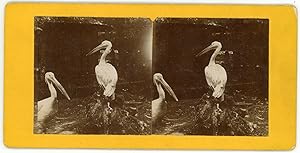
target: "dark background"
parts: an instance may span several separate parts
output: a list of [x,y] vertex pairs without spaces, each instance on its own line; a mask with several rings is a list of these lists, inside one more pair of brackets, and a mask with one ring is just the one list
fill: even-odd
[[[97,86],[94,69],[100,56],[100,52],[87,57],[84,55],[104,40],[110,40],[113,44],[113,49],[119,50],[119,54],[111,53],[108,58],[118,71],[119,78],[117,90],[122,90],[127,91],[128,88],[138,89],[145,95],[150,96],[148,89],[152,87],[151,62],[152,23],[150,20],[141,18],[96,18],[74,17],[35,17],[35,27],[34,31],[35,37],[35,102],[50,95],[44,80],[44,76],[45,72],[50,71],[55,73],[57,79],[60,81],[72,98],[77,97],[84,97],[95,91]],[[175,91],[179,98],[191,98],[198,97],[208,90],[204,74],[204,67],[207,65],[212,52],[206,54],[195,59],[196,54],[216,40],[221,42],[223,46],[222,51],[226,51],[225,54],[217,56],[217,61],[226,69],[228,77],[226,89],[227,93],[233,90],[241,90],[259,96],[264,97],[268,97],[268,20],[264,19],[212,19],[188,18],[184,19],[174,18],[159,18],[154,22],[153,55],[153,68],[152,75],[156,72],[160,72]],[[234,54],[228,54],[230,50]]]
[[[90,56],[85,56],[89,51],[98,45],[104,40],[108,40],[112,42],[114,50],[118,50],[118,55],[111,52],[107,58],[117,68],[119,79],[117,85],[117,90],[121,90],[141,93],[145,96],[149,96],[152,92],[148,89],[152,86],[151,74],[152,28],[152,24],[151,20],[142,18],[96,18],[74,17],[35,17],[34,39],[35,43],[34,49],[35,53],[34,71],[35,75],[35,101],[40,100],[49,96],[48,88],[44,81],[45,72],[51,71],[65,88],[69,94],[71,98],[81,97],[85,97],[96,91],[97,83],[94,68],[98,64],[99,52]],[[58,96],[62,96],[60,93]]]
[[204,74],[204,69],[208,64],[211,55],[213,51],[195,59],[195,56],[198,52],[210,45],[214,41],[218,41],[222,43],[222,51],[226,51],[222,55],[218,55],[216,61],[222,65],[226,69],[228,78],[225,93],[230,94],[231,91],[241,91],[251,95],[258,96],[264,98],[268,98],[268,45],[269,25],[267,19],[228,19],[182,18],[158,18],[154,24],[153,73],[158,72],[162,73],[165,79],[170,85],[180,99],[201,97],[204,92],[207,92],[207,85]]

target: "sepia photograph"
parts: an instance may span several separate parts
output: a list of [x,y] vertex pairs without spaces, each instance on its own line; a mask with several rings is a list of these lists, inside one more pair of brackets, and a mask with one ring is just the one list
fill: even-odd
[[144,18],[104,18],[82,17],[58,17],[36,16],[34,20],[34,49],[35,53],[34,60],[34,104],[35,108],[34,123],[34,134],[100,134],[133,135],[196,135],[229,136],[268,136],[268,83],[269,21],[265,19],[254,19],[170,18],[158,18],[154,21]]
[[268,98],[268,85],[269,23],[268,19],[242,19],[220,18],[157,18],[153,25],[153,64],[152,71],[153,79],[157,87],[152,89],[154,97],[158,97],[158,99],[152,102],[152,117],[157,116],[153,123],[152,134],[163,135],[198,135],[221,136],[268,136],[269,131],[268,116],[269,109]]
[[146,135],[151,134],[151,129],[152,71],[152,20],[145,18],[112,18],[90,17],[64,17],[36,16],[34,19],[34,104],[35,108],[34,121],[34,134],[106,134],[129,135]]

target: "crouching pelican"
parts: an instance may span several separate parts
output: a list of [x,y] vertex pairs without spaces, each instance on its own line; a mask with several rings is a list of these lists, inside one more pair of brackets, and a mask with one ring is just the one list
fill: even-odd
[[[115,91],[118,78],[118,75],[116,70],[114,66],[109,63],[105,60],[106,56],[111,52],[112,44],[110,41],[106,40],[105,39],[102,43],[90,51],[86,56],[90,55],[98,51],[103,52],[103,53],[100,58],[99,63],[95,68],[96,77],[97,81],[101,88],[104,88],[103,96],[104,94],[104,96],[113,100],[115,99]],[[108,108],[112,109],[110,106],[110,104],[108,101]],[[104,52],[103,50],[104,48]]]
[[56,112],[55,106],[57,103],[57,93],[55,87],[53,86],[54,84],[69,101],[70,99],[70,98],[66,91],[56,78],[55,79],[54,73],[50,72],[47,72],[45,75],[45,81],[48,86],[50,93],[50,97],[47,98],[39,101],[37,103],[38,107],[37,116],[37,121],[38,125],[36,126],[41,126],[38,128],[43,128],[40,130],[44,130],[44,124],[46,120]]
[[152,101],[152,123],[154,123],[158,120],[157,119],[164,115],[166,108],[165,93],[162,87],[163,86],[168,93],[177,101],[178,101],[178,99],[175,94],[171,87],[170,87],[164,79],[162,75],[163,74],[157,73],[156,72],[153,76],[153,81],[155,86],[156,86],[159,96],[158,98]]
[[[215,41],[211,43],[212,44],[197,54],[196,57],[200,56],[208,52],[208,51],[215,50],[210,59],[209,63],[205,68],[205,75],[207,83],[209,86],[209,87],[213,89],[213,93],[212,96],[219,99],[219,97],[221,101],[224,101],[224,95],[225,87],[227,80],[227,74],[225,69],[220,65],[215,63],[215,59],[218,54],[219,54],[222,47],[222,45],[220,42],[216,41]],[[222,110],[219,108],[219,104],[217,104],[217,109],[220,110]]]

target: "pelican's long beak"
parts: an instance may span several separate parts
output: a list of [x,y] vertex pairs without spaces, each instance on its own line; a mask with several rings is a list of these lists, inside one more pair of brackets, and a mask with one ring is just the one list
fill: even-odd
[[102,52],[101,51],[103,52],[103,48],[104,49],[108,46],[105,44],[101,44],[99,45],[93,49],[88,53],[85,55],[88,56],[98,51]]
[[196,57],[198,57],[212,50],[216,49],[216,46],[215,45],[211,45],[207,47],[197,54]]
[[176,100],[174,101],[178,101],[178,99],[171,87],[170,87],[166,81],[162,78],[159,79],[160,82],[168,93]]
[[70,98],[65,89],[64,88],[55,77],[51,77],[50,79],[53,83],[61,92],[69,101],[70,99]]

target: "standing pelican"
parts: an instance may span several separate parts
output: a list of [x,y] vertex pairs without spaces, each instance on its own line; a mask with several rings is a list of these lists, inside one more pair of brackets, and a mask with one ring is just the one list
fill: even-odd
[[155,123],[158,118],[162,116],[165,112],[166,108],[165,95],[165,93],[162,87],[163,86],[168,93],[177,101],[178,101],[178,99],[175,94],[171,88],[163,78],[162,74],[158,73],[155,73],[153,76],[153,81],[155,86],[156,86],[159,96],[158,98],[152,101],[152,122]]
[[[210,59],[209,63],[205,68],[205,75],[207,83],[213,90],[213,92],[212,96],[215,98],[220,98],[221,101],[224,101],[224,95],[225,87],[227,80],[227,74],[225,69],[220,65],[215,63],[215,59],[218,54],[219,54],[222,47],[222,45],[220,42],[216,41],[215,41],[211,43],[211,45],[206,48],[196,55],[196,57],[200,56],[205,53],[212,50],[215,50]],[[217,109],[220,110],[222,110],[219,108],[219,104],[217,104]]]
[[66,91],[61,84],[57,80],[52,72],[47,72],[45,75],[45,81],[48,86],[50,93],[50,97],[47,98],[39,101],[37,103],[38,107],[37,118],[37,122],[41,128],[43,128],[45,120],[49,118],[50,116],[56,112],[56,110],[54,107],[56,103],[57,105],[57,93],[55,87],[52,85],[54,84],[69,101],[70,99],[70,98]]
[[[90,55],[98,51],[103,52],[103,53],[100,58],[99,63],[95,68],[96,77],[97,81],[100,86],[100,87],[104,88],[104,90],[103,95],[108,98],[112,98],[110,99],[113,100],[115,99],[115,94],[116,84],[118,79],[118,75],[116,70],[114,66],[109,63],[108,64],[105,58],[111,52],[112,44],[110,41],[104,40],[102,43],[89,52],[86,56]],[[110,104],[108,101],[108,106],[111,110]],[[104,52],[103,50],[104,48]]]

